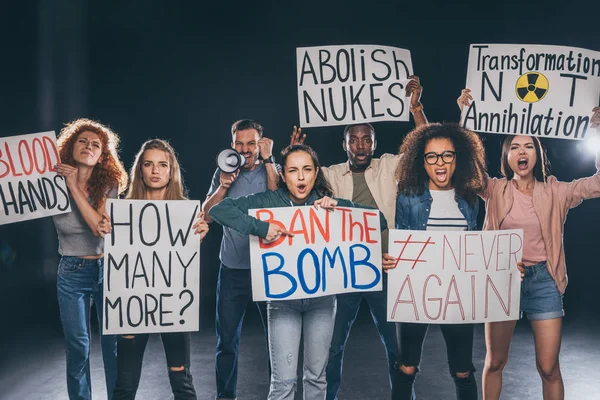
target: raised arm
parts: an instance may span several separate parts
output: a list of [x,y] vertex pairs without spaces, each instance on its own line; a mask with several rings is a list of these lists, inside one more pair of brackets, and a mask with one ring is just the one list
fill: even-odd
[[239,174],[239,170],[233,173],[225,173],[219,170],[218,169],[215,173],[206,199],[202,206],[206,222],[211,223],[212,219],[209,212],[212,207],[224,199],[230,187],[237,178]]
[[577,206],[584,200],[595,198],[600,198],[600,151],[596,155],[596,173],[592,176],[579,179],[569,182],[553,182],[557,189],[558,196],[564,200],[564,203],[567,208],[572,208]]
[[101,233],[98,228],[101,221],[102,221],[107,197],[117,198],[117,192],[116,183],[114,188],[108,191],[98,202],[95,207],[90,204],[85,191],[79,185],[78,179],[79,173],[77,168],[67,164],[60,163],[55,166],[58,175],[65,177],[67,186],[77,208],[91,231],[95,236],[99,236]]
[[409,110],[413,116],[414,121],[416,127],[427,124],[428,122],[424,112],[422,103],[420,101],[423,89],[420,83],[420,80],[418,76],[413,75],[408,77],[410,80],[405,89],[406,91],[406,95],[411,97]]
[[301,144],[303,144],[306,138],[306,134],[302,132],[302,128],[294,126],[292,132],[290,141],[290,145]]
[[279,176],[276,165],[273,158],[272,153],[273,145],[274,143],[272,139],[266,137],[262,137],[257,144],[259,148],[260,155],[263,160],[266,169],[267,175],[267,186],[269,190],[275,190],[278,188]]
[[[467,88],[466,88],[461,91],[461,95],[457,98],[457,103],[461,113],[461,115],[464,108],[466,106],[468,107],[473,99],[472,95],[470,94],[471,90]],[[459,123],[461,122],[459,117]]]
[[275,192],[267,191],[237,198],[226,198],[222,201],[211,208],[209,213],[213,220],[222,225],[233,229],[241,234],[258,236],[268,240],[272,240],[282,234],[294,236],[283,227],[276,224],[263,221],[248,215],[248,210],[253,209],[264,208],[266,204],[272,204],[272,199]]

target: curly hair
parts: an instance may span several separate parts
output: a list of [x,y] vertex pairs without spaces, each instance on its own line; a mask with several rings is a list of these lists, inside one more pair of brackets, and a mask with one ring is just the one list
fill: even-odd
[[[302,144],[293,144],[295,145],[290,145],[283,149],[281,153],[282,157],[282,175],[285,170],[286,161],[289,155],[293,153],[303,151],[310,155],[314,165],[318,170],[315,182],[313,189],[319,198],[326,196],[333,197],[333,190],[324,175],[316,152],[309,146]],[[278,185],[278,187],[287,189],[287,187],[281,176]]]
[[142,178],[143,154],[148,150],[159,150],[164,151],[167,155],[169,160],[170,174],[169,180],[166,191],[164,200],[187,200],[186,191],[181,174],[181,169],[175,152],[173,148],[167,141],[160,139],[152,139],[145,142],[136,156],[130,172],[131,177],[131,181],[126,198],[129,199],[145,199],[147,187]]
[[485,151],[481,140],[477,134],[453,123],[431,123],[419,127],[408,133],[401,146],[399,151],[402,156],[396,170],[396,176],[398,183],[398,193],[406,195],[421,195],[424,191],[424,184],[428,179],[424,164],[424,156],[426,144],[432,139],[445,138],[453,143],[456,153],[456,168],[452,178],[452,184],[457,194],[473,205],[477,200],[477,195],[483,192],[487,181],[485,177]]
[[60,133],[57,141],[61,162],[72,166],[76,166],[73,157],[73,151],[74,145],[80,134],[86,131],[94,132],[102,142],[102,152],[99,161],[94,167],[91,175],[87,183],[87,190],[90,200],[90,204],[97,205],[102,199],[114,186],[118,186],[118,194],[122,193],[126,189],[128,177],[124,167],[118,156],[118,151],[119,139],[118,135],[109,128],[99,122],[92,120],[83,118],[67,123]]

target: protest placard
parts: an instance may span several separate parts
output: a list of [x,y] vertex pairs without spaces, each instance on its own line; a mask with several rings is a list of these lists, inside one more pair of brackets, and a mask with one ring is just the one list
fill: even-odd
[[200,237],[194,234],[192,226],[200,209],[199,201],[184,200],[172,201],[114,200],[108,199],[106,209],[111,220],[112,232],[105,236],[104,275],[103,334],[128,334],[162,332],[195,331],[199,329],[199,289]]
[[12,136],[0,138],[0,225],[28,220],[70,212],[70,202],[65,179],[55,173],[54,165],[60,163],[60,159],[54,131],[40,133]]
[[311,127],[396,120],[401,121],[409,121],[409,98],[405,96],[405,87],[408,82],[408,77],[412,75],[412,64],[409,50],[386,46],[368,45],[346,45],[344,46],[324,46],[297,48],[298,103],[301,127]]
[[468,129],[480,132],[531,135],[542,137],[569,139],[584,139],[590,127],[590,120],[593,108],[598,105],[600,94],[600,52],[572,47],[537,45],[499,44],[475,44],[470,46],[466,86],[470,89],[473,100],[470,106],[464,108],[461,117],[462,124]]
[[475,323],[514,320],[519,319],[520,293],[520,274],[516,263],[521,260],[523,244],[523,230],[446,232],[428,231],[390,230],[389,241],[389,253],[397,259],[396,267],[388,272],[388,296],[387,313],[389,321],[438,324],[451,323]]
[[260,220],[275,224],[293,233],[294,237],[282,236],[273,241],[269,242],[255,236],[250,237],[251,270],[253,299],[256,301],[269,300],[301,299],[347,292],[382,290],[380,214],[378,210],[338,207],[333,211],[329,212],[320,208],[304,206],[267,209],[251,209],[248,214]]

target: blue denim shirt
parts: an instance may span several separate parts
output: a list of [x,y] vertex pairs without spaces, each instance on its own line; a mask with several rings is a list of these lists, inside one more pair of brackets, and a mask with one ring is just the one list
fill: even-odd
[[[408,196],[401,194],[397,197],[396,204],[396,208],[395,225],[396,229],[411,230],[426,230],[426,225],[429,218],[432,203],[433,199],[427,185],[426,184],[423,194],[419,196]],[[455,198],[458,204],[459,209],[467,221],[468,226],[468,230],[477,230],[477,218],[479,206],[478,200],[474,205],[469,204],[468,202],[457,195]]]

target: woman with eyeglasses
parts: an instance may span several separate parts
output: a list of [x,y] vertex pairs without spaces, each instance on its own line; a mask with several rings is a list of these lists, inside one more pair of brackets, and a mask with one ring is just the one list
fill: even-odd
[[[478,195],[484,191],[485,161],[484,148],[478,135],[455,124],[432,123],[418,127],[407,135],[400,149],[403,155],[397,167],[398,192],[395,223],[397,229],[412,230],[464,231],[477,229]],[[477,400],[477,385],[473,373],[475,369],[472,360],[473,334],[473,324],[441,324],[441,330],[445,340],[450,373],[455,383],[457,400]],[[424,340],[428,329],[428,324],[396,323],[399,352],[392,388],[392,400],[414,399],[414,382],[419,368]]]

